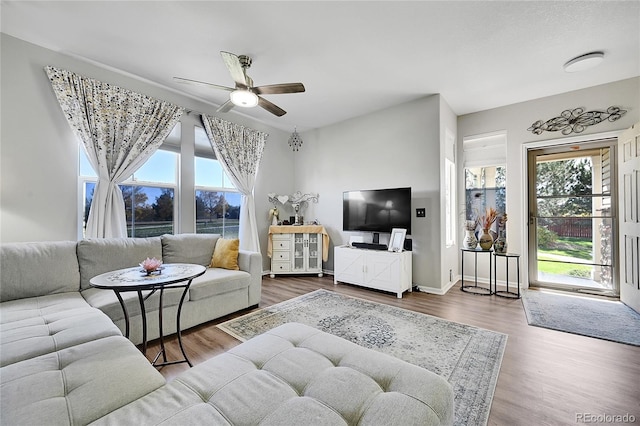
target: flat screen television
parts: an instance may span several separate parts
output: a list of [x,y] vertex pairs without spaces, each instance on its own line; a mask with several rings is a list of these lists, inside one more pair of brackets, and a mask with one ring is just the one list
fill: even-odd
[[361,231],[390,233],[393,228],[402,228],[407,230],[407,234],[411,234],[411,187],[403,188],[379,189],[370,190],[350,191],[343,192],[343,231]]

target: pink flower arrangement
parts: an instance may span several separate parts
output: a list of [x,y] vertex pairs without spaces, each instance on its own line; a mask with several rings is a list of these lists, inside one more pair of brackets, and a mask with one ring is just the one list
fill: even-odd
[[160,268],[163,262],[159,260],[154,257],[153,258],[149,258],[145,259],[142,263],[138,264],[148,273],[154,272]]

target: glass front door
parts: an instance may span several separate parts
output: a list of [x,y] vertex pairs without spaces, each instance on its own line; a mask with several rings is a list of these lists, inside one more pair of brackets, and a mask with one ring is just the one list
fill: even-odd
[[529,272],[531,285],[615,296],[619,295],[615,271],[617,242],[616,238],[615,161],[615,141],[601,141],[576,145],[529,151],[529,207],[530,211],[529,232]]

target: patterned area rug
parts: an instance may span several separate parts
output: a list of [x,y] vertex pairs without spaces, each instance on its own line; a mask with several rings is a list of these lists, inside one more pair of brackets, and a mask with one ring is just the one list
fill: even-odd
[[358,299],[321,289],[226,322],[217,326],[225,332],[243,341],[247,340],[272,328],[288,322],[300,322],[344,338],[366,347],[391,355],[439,374],[448,380],[453,387],[455,395],[455,425],[486,425],[507,339],[506,335],[383,304]]
[[640,314],[620,302],[611,301],[579,296],[567,295],[536,290],[529,290],[524,293],[522,300],[529,325],[546,328],[633,345],[640,346]]

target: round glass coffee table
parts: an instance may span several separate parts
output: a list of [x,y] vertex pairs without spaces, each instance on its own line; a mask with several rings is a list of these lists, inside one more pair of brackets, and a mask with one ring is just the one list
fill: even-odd
[[[165,264],[160,271],[148,274],[139,267],[127,268],[105,273],[92,278],[89,283],[94,287],[109,290],[113,290],[123,310],[125,322],[125,337],[129,338],[130,325],[128,311],[120,293],[135,291],[137,293],[141,311],[143,340],[142,345],[142,351],[146,356],[147,342],[147,322],[144,301],[159,290],[159,305],[158,309],[160,350],[151,363],[157,367],[185,362],[192,366],[183,347],[181,336],[180,318],[182,306],[187,293],[193,279],[204,274],[206,270],[204,266],[192,264]],[[176,288],[184,288],[183,292],[178,305],[176,323],[176,327],[179,345],[184,359],[175,361],[167,361],[164,343],[163,324],[163,294],[165,289],[173,289]],[[161,363],[156,362],[162,354],[163,359]],[[151,291],[144,297],[143,291]]]

